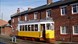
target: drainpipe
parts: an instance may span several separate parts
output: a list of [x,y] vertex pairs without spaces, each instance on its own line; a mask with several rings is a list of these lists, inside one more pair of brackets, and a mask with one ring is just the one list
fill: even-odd
[[70,42],[72,42],[72,31],[70,26],[71,24],[71,17],[68,17],[69,23],[69,27],[70,33],[69,31],[70,37]]

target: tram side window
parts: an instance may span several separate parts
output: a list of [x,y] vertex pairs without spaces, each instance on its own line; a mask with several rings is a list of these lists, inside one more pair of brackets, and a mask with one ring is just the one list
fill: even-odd
[[35,31],[38,31],[38,25],[36,23],[35,27]]
[[27,25],[25,25],[25,31],[27,31]]
[[30,31],[30,25],[28,25],[28,31]]
[[21,24],[20,29],[20,31],[23,31],[23,26]]
[[51,29],[51,27],[49,23],[47,25],[46,23],[47,29],[47,30]]
[[31,31],[34,31],[34,25],[31,25]]
[[22,27],[23,26],[20,26],[20,32]]
[[24,24],[23,26],[22,29],[23,27],[22,31],[24,31]]

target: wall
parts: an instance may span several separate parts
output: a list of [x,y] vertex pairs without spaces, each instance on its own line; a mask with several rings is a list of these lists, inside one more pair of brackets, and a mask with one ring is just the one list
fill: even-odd
[[10,27],[5,27],[1,29],[1,35],[8,36],[10,36],[12,33],[12,28]]

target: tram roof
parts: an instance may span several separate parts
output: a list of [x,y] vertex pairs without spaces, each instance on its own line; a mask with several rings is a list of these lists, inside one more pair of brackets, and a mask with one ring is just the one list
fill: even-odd
[[38,23],[42,24],[49,23],[54,23],[54,21],[52,20],[45,19],[47,20],[40,19],[42,20],[35,20],[25,21],[21,21],[17,24],[40,24]]

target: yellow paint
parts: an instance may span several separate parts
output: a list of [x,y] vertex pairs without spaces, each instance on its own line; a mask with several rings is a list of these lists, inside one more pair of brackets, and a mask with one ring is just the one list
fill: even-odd
[[40,38],[41,32],[33,31],[20,31],[19,33],[18,31],[18,36],[22,36],[31,37]]
[[46,38],[55,38],[54,30],[46,30]]
[[[39,38],[43,36],[42,34],[42,30],[41,32],[35,31],[20,31],[19,33],[18,31],[18,36],[22,36],[29,37]],[[46,33],[46,38],[52,38],[50,39],[55,38],[54,30],[46,30],[45,35]]]

